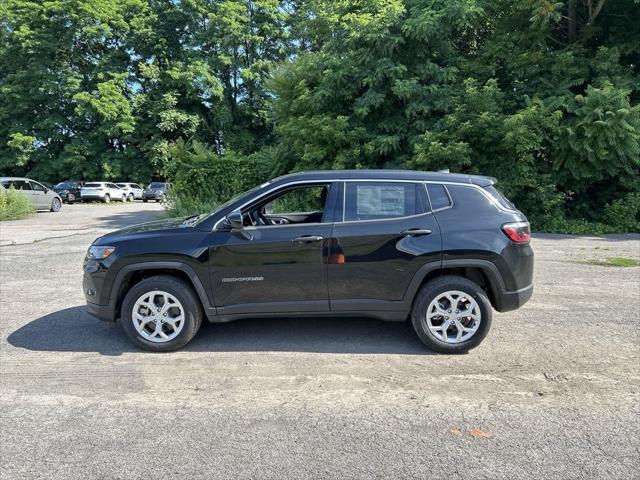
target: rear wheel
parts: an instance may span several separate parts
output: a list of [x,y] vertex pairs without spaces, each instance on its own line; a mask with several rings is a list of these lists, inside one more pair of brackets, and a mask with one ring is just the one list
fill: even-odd
[[61,207],[61,202],[58,198],[54,198],[52,201],[50,209],[51,212],[56,212],[60,211]]
[[69,194],[68,197],[68,201],[67,199],[68,204],[73,204],[75,201],[75,195],[73,194]]
[[127,198],[127,195],[125,194],[123,194],[121,199],[123,203],[126,202]]
[[111,199],[109,194],[105,194],[104,199],[104,203],[110,203]]
[[143,202],[146,203],[149,201],[145,198],[144,200],[143,198]]
[[124,299],[121,312],[121,321],[123,328],[129,337],[139,346],[148,350],[157,351],[170,351],[179,349],[188,343],[195,335],[201,326],[203,315],[202,307],[195,293],[191,287],[181,280],[170,276],[155,276],[144,280],[133,286]]
[[475,283],[463,277],[455,276],[443,276],[430,281],[421,288],[414,302],[412,313],[412,322],[414,329],[421,340],[432,350],[442,353],[463,353],[478,346],[487,334],[491,325],[492,310],[490,302],[484,290]]
[[132,193],[130,193],[128,199],[131,202],[135,201],[134,200],[134,194]]

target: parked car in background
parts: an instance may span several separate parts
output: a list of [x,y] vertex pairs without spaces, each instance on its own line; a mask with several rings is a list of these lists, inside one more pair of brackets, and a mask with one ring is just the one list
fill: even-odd
[[126,192],[113,183],[109,182],[87,182],[81,189],[81,197],[83,201],[101,201],[105,203],[108,203],[113,200],[125,202],[127,197]]
[[62,201],[61,197],[54,191],[46,187],[39,182],[28,178],[20,177],[0,177],[0,186],[7,189],[12,187],[19,191],[30,199],[35,210],[49,210],[53,212],[57,212],[61,209]]
[[164,182],[152,182],[143,192],[143,201],[146,202],[150,200],[154,200],[157,202],[162,202],[166,201],[167,193],[171,186],[171,184]]
[[56,184],[52,189],[61,196],[62,201],[71,204],[75,203],[77,201],[81,201],[81,189],[85,183],[83,181],[67,180]]
[[116,186],[125,191],[127,196],[127,200],[130,201],[139,200],[143,198],[143,188],[139,185],[135,183],[125,182],[117,183],[116,182]]

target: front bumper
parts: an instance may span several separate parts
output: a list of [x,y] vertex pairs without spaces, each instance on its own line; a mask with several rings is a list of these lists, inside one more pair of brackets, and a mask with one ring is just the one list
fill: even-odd
[[86,308],[88,313],[103,321],[114,322],[116,321],[114,309],[109,305],[101,305],[97,304],[87,303]]

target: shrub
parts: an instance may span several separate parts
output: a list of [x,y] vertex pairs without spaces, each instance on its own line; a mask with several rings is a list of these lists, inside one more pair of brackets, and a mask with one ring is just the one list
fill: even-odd
[[220,155],[203,145],[197,142],[190,143],[178,141],[169,148],[169,158],[164,165],[164,173],[173,185],[168,197],[167,211],[170,216],[183,216],[208,212],[212,210],[217,206],[258,183],[255,166],[250,157],[241,156],[231,153]]
[[8,189],[0,189],[0,221],[22,219],[36,213],[29,199],[25,196],[18,192],[12,187]]

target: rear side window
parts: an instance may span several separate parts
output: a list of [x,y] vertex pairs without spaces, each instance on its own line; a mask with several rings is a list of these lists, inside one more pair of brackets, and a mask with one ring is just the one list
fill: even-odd
[[347,182],[345,192],[344,221],[353,221],[387,219],[409,216],[424,213],[424,203],[419,191],[419,185],[413,183],[393,182]]
[[93,188],[102,187],[102,184],[100,183],[87,183],[83,186],[90,188]]
[[427,188],[431,204],[432,210],[437,210],[450,207],[452,204],[450,196],[445,186],[441,184],[427,184]]

